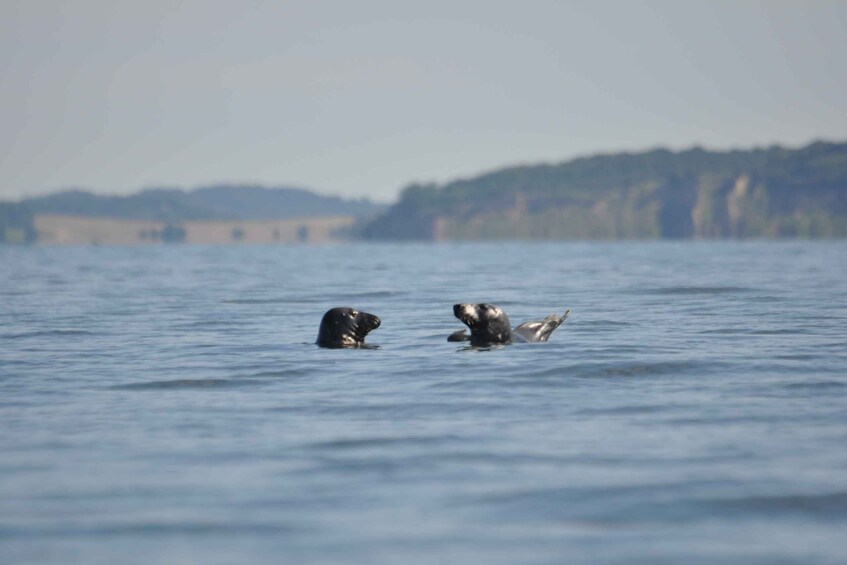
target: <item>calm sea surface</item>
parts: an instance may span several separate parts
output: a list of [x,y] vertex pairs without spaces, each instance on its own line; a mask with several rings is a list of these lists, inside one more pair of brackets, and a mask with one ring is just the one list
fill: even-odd
[[[394,245],[291,247],[0,248],[0,562],[5,563],[168,564],[263,563],[844,563],[847,558],[847,241],[827,242]],[[458,302],[496,302],[516,323],[572,308],[572,317],[546,343],[477,351],[445,340],[460,324],[450,309]],[[325,350],[313,345],[323,311],[343,304],[376,313],[384,323],[369,338],[376,350]]]

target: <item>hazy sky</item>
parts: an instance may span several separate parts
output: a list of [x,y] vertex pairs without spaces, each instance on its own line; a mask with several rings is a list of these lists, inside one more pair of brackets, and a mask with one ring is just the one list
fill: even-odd
[[297,185],[332,194],[390,200],[411,181],[445,181],[520,162],[558,161],[600,151],[639,150],[657,146],[727,148],[779,143],[796,146],[817,138],[847,141],[847,2],[753,1],[666,2],[328,1],[227,2],[146,0],[138,2],[90,1],[45,2],[2,0],[0,14],[0,198],[9,199],[80,185],[103,193],[124,193],[155,185],[190,187],[223,181]]

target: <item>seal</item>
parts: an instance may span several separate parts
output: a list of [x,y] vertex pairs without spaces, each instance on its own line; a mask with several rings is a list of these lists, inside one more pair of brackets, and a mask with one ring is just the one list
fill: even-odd
[[554,330],[558,328],[570,315],[570,310],[566,310],[562,316],[551,315],[539,321],[526,321],[513,329],[505,312],[495,305],[484,303],[478,304],[454,304],[453,309],[454,316],[467,325],[470,330],[470,335],[464,330],[459,330],[451,334],[447,339],[452,342],[463,341],[470,341],[472,346],[479,347],[485,347],[493,345],[503,345],[515,342],[534,343],[547,341]]
[[356,348],[364,346],[367,334],[380,326],[381,320],[375,315],[347,307],[336,307],[327,311],[322,318],[316,343],[319,347],[332,348]]

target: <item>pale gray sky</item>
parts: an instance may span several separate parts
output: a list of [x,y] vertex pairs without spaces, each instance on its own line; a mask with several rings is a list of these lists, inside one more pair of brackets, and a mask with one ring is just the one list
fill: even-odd
[[817,138],[847,140],[847,2],[801,1],[618,2],[324,1],[235,2],[152,0],[135,2],[2,0],[0,12],[0,198],[9,199],[80,185],[103,193],[126,193],[151,185],[191,186],[222,181],[300,185],[323,193],[390,200],[411,181],[445,181],[520,162],[558,161],[600,151],[639,150],[657,146],[727,148],[779,143],[796,146]]

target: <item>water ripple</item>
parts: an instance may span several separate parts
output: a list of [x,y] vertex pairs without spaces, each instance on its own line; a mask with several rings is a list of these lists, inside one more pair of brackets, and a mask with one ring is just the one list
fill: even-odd
[[664,287],[648,289],[638,289],[631,291],[640,294],[665,295],[667,296],[680,295],[717,295],[746,293],[761,292],[760,290],[748,287],[732,286],[672,286],[670,287]]
[[263,383],[258,381],[249,379],[235,379],[206,378],[202,379],[186,379],[164,380],[115,385],[106,388],[117,390],[158,390],[191,389],[207,389],[234,388],[248,386],[255,386]]
[[97,335],[93,332],[84,330],[73,329],[75,330],[46,330],[6,334],[0,334],[0,339],[22,339],[46,337],[58,337],[56,338],[67,337],[84,336]]

